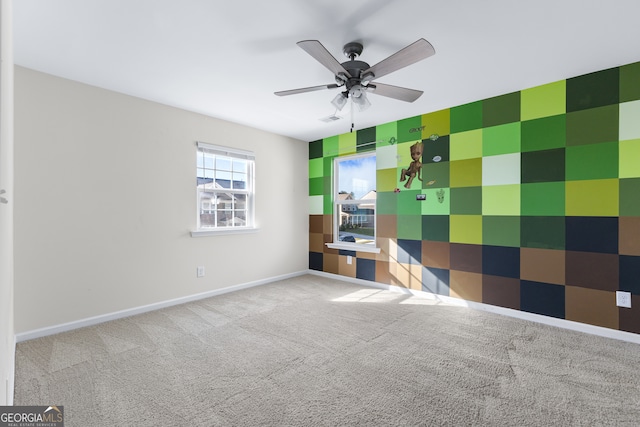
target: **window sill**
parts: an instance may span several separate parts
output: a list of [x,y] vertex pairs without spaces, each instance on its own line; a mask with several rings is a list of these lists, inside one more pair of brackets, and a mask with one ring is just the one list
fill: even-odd
[[259,230],[259,228],[241,228],[237,228],[223,229],[199,230],[194,230],[190,232],[191,237],[205,237],[212,236],[229,235],[240,234],[257,233]]
[[325,243],[326,247],[333,249],[354,251],[361,252],[376,253],[380,253],[380,248],[375,247],[370,245],[351,243],[340,242],[338,243]]

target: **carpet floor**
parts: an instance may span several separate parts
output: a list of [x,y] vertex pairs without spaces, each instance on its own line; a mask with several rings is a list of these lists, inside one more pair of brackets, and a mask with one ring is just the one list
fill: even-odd
[[640,345],[633,344],[447,304],[435,300],[356,285],[313,275],[307,275],[17,344],[14,405],[64,405],[66,426],[522,426],[640,426]]

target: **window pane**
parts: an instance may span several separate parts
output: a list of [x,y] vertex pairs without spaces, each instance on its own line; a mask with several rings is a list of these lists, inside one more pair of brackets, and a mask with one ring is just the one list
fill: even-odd
[[200,227],[211,227],[215,226],[215,212],[216,196],[209,193],[201,192],[199,193],[200,205]]
[[231,180],[232,176],[231,172],[216,170],[216,184],[218,184],[219,188],[231,188]]
[[243,173],[238,173],[234,172],[233,175],[233,188],[236,189],[246,189],[247,187],[247,175]]
[[215,169],[220,170],[231,171],[231,159],[227,157],[216,156],[216,160],[215,165],[216,163]]
[[213,157],[212,155],[204,153],[204,167],[206,168],[213,169],[213,163],[214,165]]
[[203,153],[199,152],[197,154],[197,168],[203,168],[204,166],[204,157]]
[[233,170],[234,172],[247,173],[247,162],[243,160],[237,159],[233,159]]
[[352,199],[360,199],[376,189],[376,175],[375,156],[370,156],[366,157],[360,157],[339,161],[338,166],[338,175],[339,179],[338,186],[338,193],[351,195]]
[[375,200],[371,201],[355,204],[337,204],[337,211],[340,217],[338,225],[339,235],[339,241],[375,245]]
[[234,209],[239,210],[245,210],[247,205],[247,196],[244,194],[235,194],[235,200]]

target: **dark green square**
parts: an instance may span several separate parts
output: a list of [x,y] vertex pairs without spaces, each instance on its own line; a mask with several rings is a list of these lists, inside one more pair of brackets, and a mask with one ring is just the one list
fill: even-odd
[[326,195],[331,195],[332,193],[332,186],[333,180],[331,176],[324,176],[323,179],[323,194]]
[[520,247],[520,217],[516,216],[483,216],[482,230],[483,244],[488,245],[497,246]]
[[406,142],[411,141],[422,140],[422,116],[417,116],[397,121],[397,127],[398,143]]
[[309,143],[309,159],[311,159],[323,157],[323,142],[322,140],[318,140]]
[[565,216],[521,216],[521,247],[540,248],[565,250]]
[[362,152],[372,150],[374,150],[376,146],[376,128],[374,127],[358,130],[356,136],[356,148],[357,152]]
[[620,216],[629,216],[640,217],[640,178],[633,178],[629,179],[620,179],[619,184],[619,200],[620,208],[619,212]]
[[398,193],[392,192],[377,192],[376,215],[397,215],[398,213],[397,204],[398,206]]
[[422,239],[425,240],[449,242],[449,216],[447,215],[438,216],[424,215],[422,218]]
[[322,177],[319,177],[315,178],[310,178],[309,181],[309,194],[310,196],[317,195],[323,195],[324,187],[324,178]]
[[449,135],[441,136],[436,140],[426,139],[422,140],[424,145],[422,162],[423,164],[430,163],[448,162],[450,158],[450,144]]
[[558,216],[565,215],[566,185],[564,181],[558,181],[556,182],[547,182],[522,184],[520,193],[521,201],[521,215],[538,216]]
[[460,188],[450,188],[450,214],[475,215],[482,215],[482,187],[462,187]]
[[[441,162],[439,163],[430,163],[424,164],[422,170],[423,188],[445,188],[449,187],[450,179],[450,162]],[[436,181],[430,185],[427,184],[432,181]]]
[[640,62],[634,63],[620,67],[620,102],[627,102],[636,100],[640,100]]
[[483,110],[482,105],[482,101],[477,101],[475,102],[451,108],[450,113],[450,133],[464,132],[465,131],[482,128],[483,123],[482,116]]
[[604,142],[613,142],[618,140],[619,122],[619,107],[617,104],[608,106],[567,113],[566,117],[567,135],[566,146],[583,145]]
[[533,120],[525,121],[521,122],[521,146],[523,152],[529,151],[533,151],[564,147],[566,143],[566,116],[563,114],[552,116]]
[[615,104],[619,103],[619,67],[613,68],[592,73],[573,78],[567,79],[566,84],[566,112],[572,112]]
[[487,127],[520,121],[520,92],[515,92],[509,94],[487,99],[483,101],[483,108],[482,113],[483,127]]
[[618,142],[610,142],[606,143],[583,145],[566,148],[566,180],[583,180],[600,179],[617,178],[619,169],[619,149]]
[[332,156],[328,157],[324,157],[323,160],[323,176],[332,176],[333,167],[333,163],[335,156]]
[[526,152],[521,153],[521,183],[527,183],[558,181],[565,181],[565,148],[559,148],[557,149]]

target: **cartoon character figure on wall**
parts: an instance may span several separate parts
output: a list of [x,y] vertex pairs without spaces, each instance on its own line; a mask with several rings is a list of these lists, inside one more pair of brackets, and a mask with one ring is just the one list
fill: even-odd
[[400,182],[407,180],[404,186],[406,189],[410,188],[413,181],[416,176],[418,180],[422,181],[421,172],[422,164],[420,160],[423,153],[423,142],[417,142],[410,147],[410,153],[413,160],[409,165],[407,169],[402,168],[401,173]]

